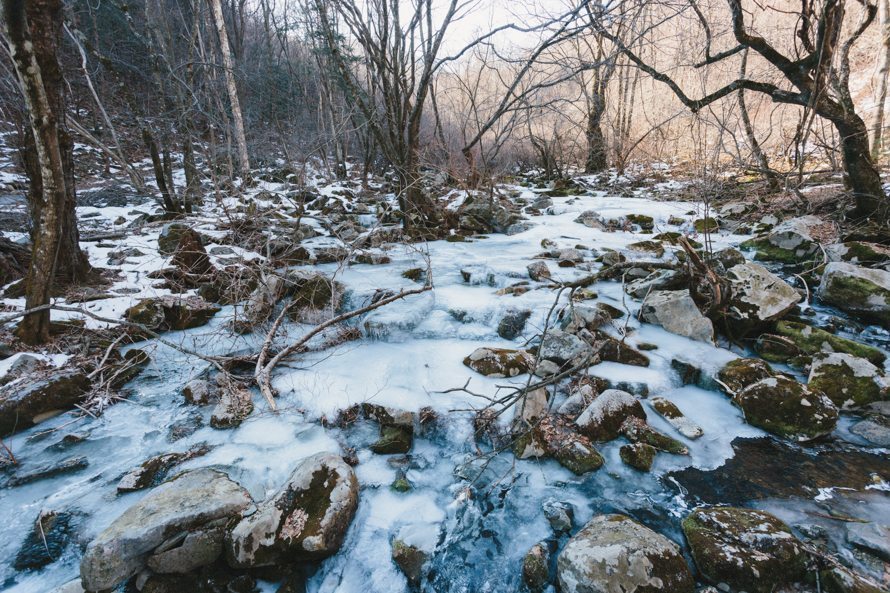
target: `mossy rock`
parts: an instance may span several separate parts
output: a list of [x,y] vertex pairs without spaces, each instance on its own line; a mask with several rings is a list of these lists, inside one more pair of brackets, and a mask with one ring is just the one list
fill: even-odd
[[522,572],[522,582],[530,593],[541,593],[545,590],[551,579],[550,570],[550,549],[546,542],[539,542],[530,548],[523,559]]
[[665,250],[663,246],[660,242],[652,240],[646,240],[632,243],[627,245],[628,249],[639,252],[650,253],[660,258],[664,255]]
[[391,545],[392,550],[391,555],[393,561],[403,573],[411,587],[416,588],[421,584],[424,568],[430,556],[418,547],[408,544],[401,540],[395,538]]
[[370,446],[370,450],[378,454],[402,454],[406,453],[410,450],[413,440],[413,430],[404,426],[381,426],[380,432],[381,436],[377,441]]
[[727,363],[718,373],[717,378],[723,385],[724,390],[729,390],[728,394],[731,396],[741,391],[745,388],[759,381],[773,376],[775,374],[769,364],[762,360],[753,358],[738,358]]
[[314,273],[297,272],[289,275],[285,278],[285,292],[292,300],[292,316],[298,316],[302,309],[322,310],[330,307],[337,311],[342,304],[345,287],[338,282],[334,281],[322,274]]
[[576,475],[582,475],[600,469],[604,464],[604,460],[601,454],[585,439],[578,438],[563,446],[559,447],[552,451],[552,455],[556,461]]
[[426,276],[426,271],[422,268],[411,268],[401,273],[402,277],[413,281],[418,283],[423,282]]
[[871,269],[840,262],[832,262],[825,267],[818,291],[820,299],[825,303],[873,322],[877,323],[886,328],[890,328],[890,272],[879,269]]
[[759,336],[755,342],[754,349],[764,360],[774,363],[791,363],[791,361],[801,359],[806,364],[809,359],[791,338],[784,336],[774,334],[764,333]]
[[529,372],[531,365],[534,361],[533,357],[525,351],[505,349],[480,347],[464,359],[463,364],[468,367],[486,376],[500,378],[512,377]]
[[726,583],[731,589],[753,593],[770,593],[778,587],[799,582],[806,576],[808,556],[802,546],[784,523],[767,513],[755,510],[729,507],[713,507],[695,511],[682,522],[682,527],[696,565],[704,578],[715,584]]
[[621,433],[633,443],[641,443],[649,445],[657,449],[671,454],[688,455],[689,453],[688,448],[680,442],[673,438],[663,434],[652,428],[642,419],[635,417],[628,417],[621,426]]
[[807,249],[803,254],[797,250],[785,249],[777,246],[771,243],[768,238],[761,237],[747,240],[740,244],[740,248],[744,250],[751,250],[755,251],[754,259],[762,261],[768,261],[789,264],[803,263],[812,259],[813,253]]
[[821,329],[798,322],[781,321],[776,324],[775,333],[788,338],[799,348],[801,352],[810,355],[820,352],[841,352],[865,359],[878,367],[882,367],[886,357],[882,351],[874,347],[858,342],[837,336]]
[[718,220],[712,217],[705,217],[707,218],[697,219],[693,222],[693,226],[696,231],[700,233],[709,233],[716,232],[720,226]]
[[839,407],[861,406],[888,398],[888,384],[880,369],[866,360],[843,353],[832,353],[827,355],[816,357],[812,366],[808,382],[810,389],[820,391],[827,396]]
[[869,267],[886,264],[890,261],[890,247],[881,244],[858,241],[849,241],[849,242],[834,244],[827,247],[826,250],[830,258],[841,261]]
[[654,229],[654,220],[652,216],[637,214],[629,214],[624,218],[629,222],[640,227],[643,231],[650,232]]
[[619,455],[622,461],[629,466],[640,471],[645,472],[651,471],[650,470],[657,452],[657,448],[645,443],[631,443],[633,444],[623,445],[619,450]]
[[833,402],[821,393],[811,391],[805,386],[792,379],[782,376],[777,376],[762,380],[747,387],[733,397],[733,402],[743,410],[747,422],[775,435],[797,441],[809,441],[830,434],[835,428],[838,418],[838,411]]

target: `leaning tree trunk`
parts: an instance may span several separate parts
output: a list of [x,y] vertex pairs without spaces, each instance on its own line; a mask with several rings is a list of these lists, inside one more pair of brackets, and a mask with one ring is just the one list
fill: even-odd
[[[65,282],[80,282],[88,276],[91,268],[85,255],[80,249],[75,210],[76,203],[73,172],[73,142],[65,124],[65,106],[64,83],[57,55],[62,23],[62,2],[58,0],[3,0],[4,22],[11,56],[19,81],[30,121],[30,134],[26,139],[23,159],[30,182],[29,207],[32,219],[32,256],[25,286],[26,308],[31,309],[48,305],[55,279]],[[40,343],[49,340],[50,315],[48,309],[25,316],[16,332],[27,343]]]
[[890,77],[890,0],[882,0],[880,7],[881,57],[879,71],[879,89],[876,104],[875,118],[873,122],[871,154],[876,163],[879,159],[883,145],[884,127],[884,113],[887,101],[888,91],[888,84]]
[[242,113],[234,73],[234,66],[227,31],[220,0],[210,0],[211,8],[215,25],[218,33],[226,83],[226,87],[229,97],[232,114],[235,139],[238,151],[239,163],[243,180],[248,180],[250,176],[250,165]]
[[835,119],[834,124],[840,136],[845,169],[848,182],[855,200],[855,207],[849,216],[854,219],[863,219],[870,218],[883,222],[887,220],[888,210],[887,197],[877,168],[871,157],[866,124],[858,115],[850,113],[841,119]]

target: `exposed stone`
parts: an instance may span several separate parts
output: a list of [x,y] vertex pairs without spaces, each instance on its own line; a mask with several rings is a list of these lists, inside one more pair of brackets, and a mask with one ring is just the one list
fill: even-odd
[[775,330],[777,334],[791,340],[799,353],[811,356],[820,352],[841,352],[867,360],[876,366],[882,367],[886,356],[880,349],[858,342],[834,335],[824,330],[801,323],[788,321],[782,321],[776,324]]
[[787,526],[775,517],[762,511],[729,507],[713,507],[697,510],[683,521],[682,526],[698,569],[707,580],[716,584],[724,583],[734,590],[745,591],[752,593],[770,593],[779,587],[797,582],[806,575],[807,556],[803,548]]
[[745,388],[733,397],[733,402],[743,410],[747,422],[776,435],[798,441],[808,441],[831,433],[835,427],[838,417],[837,409],[830,399],[820,393],[814,393],[798,382],[783,376],[778,376],[761,380]]
[[561,366],[576,364],[592,354],[592,350],[589,344],[572,334],[559,330],[551,329],[546,334],[539,348],[539,355],[541,359],[554,362]]
[[542,261],[535,261],[527,266],[528,275],[532,281],[543,281],[551,279],[551,273],[546,263]]
[[392,559],[405,576],[409,584],[413,588],[417,588],[420,586],[425,564],[429,559],[429,554],[418,547],[408,544],[401,540],[395,539],[392,543]]
[[700,312],[688,291],[663,291],[659,290],[650,293],[643,302],[641,310],[641,316],[644,321],[662,326],[669,332],[707,343],[713,343],[714,337],[714,331],[712,322]]
[[754,358],[738,358],[727,363],[718,373],[718,379],[724,389],[728,391],[728,395],[732,396],[760,380],[771,377],[775,374],[769,364],[762,360]]
[[228,518],[239,514],[252,503],[246,491],[221,472],[209,469],[201,469],[184,473],[156,488],[120,516],[88,545],[81,562],[80,569],[84,588],[90,591],[99,591],[113,588],[138,572],[144,565],[147,554],[178,533],[193,530],[216,520]]
[[249,389],[237,384],[226,382],[220,386],[220,398],[212,413],[210,423],[213,428],[222,429],[238,427],[253,411],[252,395]]
[[842,262],[832,262],[825,267],[818,290],[818,295],[822,301],[847,312],[877,323],[886,328],[890,326],[890,272],[883,270],[866,268]]
[[886,399],[890,387],[881,370],[866,360],[843,353],[831,353],[826,355],[814,357],[808,381],[809,388],[824,393],[839,407],[861,406],[876,401]]
[[890,423],[883,423],[876,420],[868,419],[858,422],[850,427],[850,431],[876,446],[890,448]]
[[625,292],[637,299],[643,299],[652,292],[663,291],[669,291],[682,288],[687,282],[687,277],[685,273],[678,270],[665,270],[663,269],[654,271],[641,278],[628,282],[625,286]]
[[0,435],[5,435],[34,426],[38,421],[57,411],[61,412],[73,408],[75,403],[79,402],[90,388],[91,383],[85,372],[75,368],[52,370],[44,375],[40,375],[0,387]]
[[188,403],[198,405],[206,405],[218,399],[219,395],[215,385],[203,379],[193,379],[186,384],[182,392],[185,399]]
[[181,223],[171,223],[164,226],[161,231],[158,240],[158,245],[160,254],[166,256],[173,254],[179,244],[181,237],[187,232],[192,230],[188,225]]
[[619,450],[619,456],[624,463],[640,471],[646,472],[650,471],[652,465],[657,452],[657,448],[645,443],[633,443],[621,446]]
[[166,296],[143,300],[126,310],[125,317],[128,321],[146,326],[150,330],[158,331],[190,329],[207,324],[213,316],[222,309],[205,301],[201,297],[193,296],[185,297]]
[[498,325],[497,332],[500,337],[507,340],[512,340],[520,336],[525,328],[527,320],[531,317],[531,311],[527,310],[514,310],[510,309],[500,321]]
[[482,194],[474,193],[466,197],[458,210],[458,225],[461,230],[470,233],[504,233],[513,225],[521,221],[521,216],[512,211],[512,204],[494,195],[487,196]]
[[620,429],[622,434],[626,437],[633,443],[644,443],[650,445],[659,450],[674,454],[688,455],[688,448],[678,441],[659,432],[651,427],[643,420],[634,416],[629,416],[622,424]]
[[683,436],[690,439],[696,439],[702,436],[703,432],[702,428],[685,416],[674,403],[667,399],[662,397],[652,397],[650,401],[652,408]]
[[480,347],[473,351],[469,356],[464,359],[463,364],[477,372],[486,376],[499,378],[512,377],[529,372],[530,368],[534,361],[533,357],[525,351],[494,348]]
[[831,261],[841,261],[868,267],[883,266],[890,262],[890,247],[876,243],[872,243],[855,241],[832,244],[826,247],[826,254]]
[[569,503],[549,499],[543,503],[543,511],[553,531],[558,535],[572,531],[574,521],[574,507]]
[[182,574],[190,572],[200,567],[210,565],[222,556],[225,532],[223,522],[217,520],[214,524],[208,525],[193,531],[181,533],[160,545],[147,559],[147,566],[154,572],[165,574]]
[[591,440],[603,442],[613,440],[619,436],[621,427],[627,417],[634,417],[645,420],[646,414],[641,404],[634,396],[627,392],[614,389],[609,389],[600,394],[581,414],[575,421],[579,428],[580,432]]
[[88,467],[89,463],[85,456],[76,456],[55,461],[52,461],[35,469],[25,470],[20,470],[7,480],[6,486],[10,487],[17,487],[29,484],[35,482],[77,472]]
[[530,548],[523,559],[522,570],[522,581],[530,593],[542,593],[546,588],[551,579],[550,572],[550,549],[546,542],[539,542]]
[[661,591],[676,593],[693,593],[695,582],[678,546],[663,536],[623,515],[600,515],[595,517],[580,531],[570,539],[558,557],[557,574],[561,593],[615,593],[634,592],[641,593]]
[[118,493],[124,493],[144,489],[158,485],[172,468],[191,459],[204,455],[210,451],[209,447],[202,444],[194,447],[188,451],[181,453],[171,453],[155,456],[147,460],[124,475],[118,483],[117,488]]
[[195,231],[191,229],[185,229],[179,232],[179,239],[172,258],[172,264],[181,271],[187,274],[198,276],[203,276],[213,272],[214,268],[204,247],[202,244],[200,235]]
[[890,526],[872,522],[870,523],[850,523],[846,524],[846,538],[848,543],[877,557],[886,562],[890,562]]
[[755,258],[766,261],[776,261],[784,263],[796,263],[806,261],[813,258],[819,250],[819,241],[814,234],[828,223],[815,216],[803,216],[785,221],[775,226],[766,237],[752,239],[743,243],[742,248],[757,250]]
[[575,431],[577,427],[561,417],[547,416],[540,423],[537,430],[544,445],[544,449],[547,454],[576,475],[583,475],[589,472],[597,470],[603,466],[604,460],[600,453],[595,449],[588,438]]
[[726,276],[730,283],[731,295],[724,317],[731,326],[736,337],[742,336],[753,330],[782,317],[792,309],[800,300],[800,295],[783,280],[759,264],[748,262],[731,267]]
[[337,552],[353,519],[358,502],[358,482],[352,468],[340,457],[331,453],[319,453],[302,461],[279,492],[273,497],[257,505],[256,512],[242,519],[229,533],[226,540],[226,555],[230,566],[242,568],[274,565],[280,563],[324,558]]
[[594,331],[603,325],[611,322],[611,316],[601,308],[583,305],[573,305],[565,312],[561,321],[561,330],[571,333],[577,333],[580,329],[585,329],[589,331]]

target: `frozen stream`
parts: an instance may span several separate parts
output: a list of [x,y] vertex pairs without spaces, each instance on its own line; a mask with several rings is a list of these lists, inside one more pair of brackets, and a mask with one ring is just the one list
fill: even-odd
[[[274,383],[280,393],[280,414],[271,414],[258,394],[255,413],[236,430],[216,430],[208,426],[210,409],[187,405],[180,393],[183,384],[206,369],[206,364],[155,344],[150,367],[130,386],[133,393],[96,420],[65,414],[7,440],[12,450],[31,467],[74,456],[86,456],[90,465],[76,473],[0,491],[4,527],[0,531],[0,589],[19,593],[46,592],[78,576],[79,548],[70,545],[63,557],[39,572],[16,573],[10,564],[40,511],[82,511],[78,540],[84,544],[148,491],[117,495],[115,486],[121,475],[155,454],[184,451],[203,442],[212,448],[208,454],[185,463],[179,469],[213,466],[223,469],[261,501],[276,490],[302,458],[319,451],[355,447],[360,461],[356,469],[362,489],[358,512],[340,554],[323,562],[309,583],[309,592],[388,593],[406,590],[406,581],[390,559],[390,542],[396,536],[434,552],[432,591],[513,592],[519,584],[521,559],[529,547],[553,533],[541,510],[546,500],[571,503],[579,526],[595,513],[615,510],[632,515],[676,540],[687,500],[658,478],[683,467],[717,468],[732,454],[732,439],[764,434],[743,422],[741,414],[722,393],[683,385],[670,363],[675,358],[691,361],[709,375],[738,354],[670,334],[657,327],[630,320],[629,344],[656,343],[648,369],[604,362],[590,371],[615,383],[646,384],[649,394],[667,397],[704,430],[704,437],[688,442],[647,407],[651,425],[688,445],[690,457],[659,454],[650,475],[630,470],[617,456],[622,439],[598,447],[607,462],[601,470],[579,478],[553,461],[515,461],[510,453],[498,457],[469,489],[475,466],[471,413],[449,411],[483,406],[485,402],[461,392],[437,393],[470,382],[471,390],[491,395],[506,379],[488,379],[463,366],[462,359],[479,346],[520,347],[540,329],[556,292],[540,287],[516,297],[495,292],[527,278],[526,268],[547,238],[561,248],[582,245],[599,253],[652,237],[645,234],[595,231],[573,221],[581,211],[594,210],[608,219],[631,213],[654,216],[657,231],[690,231],[696,205],[599,195],[556,199],[551,213],[531,219],[534,228],[514,236],[497,235],[462,243],[441,241],[418,247],[395,246],[388,265],[354,265],[338,271],[337,279],[349,288],[350,307],[364,304],[378,287],[393,290],[418,286],[400,275],[407,268],[425,267],[424,252],[431,260],[435,290],[379,310],[358,322],[367,338],[295,360],[278,370]],[[398,471],[389,456],[373,455],[366,447],[376,439],[376,425],[360,422],[348,429],[322,428],[317,419],[363,401],[415,411],[428,406],[439,412],[435,428],[416,436],[406,475],[415,488],[404,495],[390,489]],[[221,354],[246,349],[252,339],[232,336],[223,329],[232,311],[224,310],[210,325],[169,336],[205,353]],[[523,336],[512,342],[499,338],[495,328],[509,309],[533,310]],[[635,311],[640,303],[623,298],[619,282],[592,285],[603,302]],[[557,279],[569,280],[589,272],[548,263]],[[170,426],[199,424],[200,428],[184,438],[171,441]],[[747,237],[720,234],[714,247],[734,246]],[[91,243],[91,255],[103,264],[108,253]],[[688,221],[680,227],[666,224],[672,215]],[[628,252],[629,257],[652,260],[651,254]],[[337,268],[332,264],[313,268],[330,273]],[[155,240],[149,236],[138,238],[145,246]],[[303,328],[288,327],[293,337]]]

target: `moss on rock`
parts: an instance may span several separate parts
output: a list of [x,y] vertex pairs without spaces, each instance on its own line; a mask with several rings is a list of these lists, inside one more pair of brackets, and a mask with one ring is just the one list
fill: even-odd
[[838,413],[837,409],[830,399],[820,393],[814,393],[798,382],[783,376],[777,376],[762,380],[747,387],[733,397],[733,402],[742,409],[748,423],[776,435],[798,441],[808,441],[831,433],[837,423]]
[[841,352],[865,359],[877,366],[882,366],[886,358],[885,354],[877,348],[858,342],[837,336],[826,331],[798,322],[782,321],[776,324],[775,332],[779,335],[789,338],[803,354],[813,355],[819,352]]
[[769,364],[762,360],[753,358],[738,358],[727,363],[718,373],[718,380],[722,383],[721,387],[728,391],[729,396],[734,395],[750,385],[762,380],[773,376],[773,371]]

